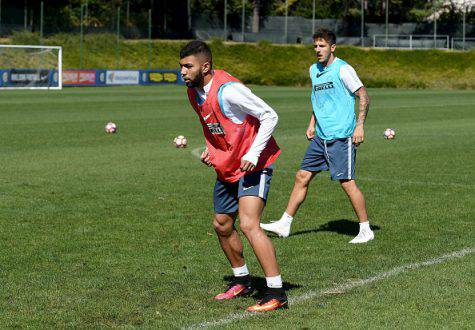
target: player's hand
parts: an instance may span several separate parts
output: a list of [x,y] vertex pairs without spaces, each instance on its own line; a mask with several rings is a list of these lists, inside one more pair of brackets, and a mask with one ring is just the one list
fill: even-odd
[[201,157],[201,162],[205,164],[209,167],[213,166],[210,160],[210,155],[208,149],[205,149],[202,153],[200,159]]
[[315,136],[315,128],[312,126],[308,128],[306,132],[306,136],[307,140],[312,140]]
[[242,172],[248,172],[252,171],[255,167],[255,165],[251,162],[243,159],[241,162],[240,168]]
[[358,146],[360,144],[364,142],[364,130],[363,125],[357,125],[354,131],[354,133],[352,139],[353,143]]

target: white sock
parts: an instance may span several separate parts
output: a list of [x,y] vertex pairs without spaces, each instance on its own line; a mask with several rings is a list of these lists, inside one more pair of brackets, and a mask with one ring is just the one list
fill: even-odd
[[291,224],[293,220],[293,217],[288,214],[289,213],[284,212],[280,220],[285,222],[289,224]]
[[360,231],[371,231],[369,223],[369,221],[364,221],[366,222],[360,222],[359,225]]
[[266,277],[266,279],[267,287],[272,288],[282,288],[283,286],[281,275],[277,275],[277,276],[270,277]]
[[232,268],[234,276],[237,277],[241,277],[249,275],[249,271],[246,264],[243,265],[243,266],[235,268]]

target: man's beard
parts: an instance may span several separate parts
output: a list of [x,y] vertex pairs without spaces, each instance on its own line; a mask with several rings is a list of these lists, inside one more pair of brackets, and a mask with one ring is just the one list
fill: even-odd
[[191,80],[190,81],[185,83],[187,87],[192,88],[199,87],[199,86],[203,79],[203,76],[201,72],[199,72],[195,79]]

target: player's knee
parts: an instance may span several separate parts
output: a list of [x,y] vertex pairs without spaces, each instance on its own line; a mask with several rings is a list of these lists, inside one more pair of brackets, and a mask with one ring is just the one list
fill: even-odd
[[241,230],[246,236],[254,231],[259,229],[259,222],[257,221],[252,221],[252,219],[245,219],[243,220],[242,216],[240,219],[240,228]]
[[346,191],[349,192],[353,191],[358,190],[358,188],[354,180],[340,180],[341,187]]
[[299,170],[296,174],[295,179],[295,183],[301,186],[307,186],[309,183],[311,179],[312,175],[312,173],[307,171]]
[[213,221],[213,226],[216,233],[221,236],[229,236],[232,232],[233,228],[233,224],[231,223],[225,219],[221,218],[218,216],[216,216]]
[[348,179],[342,179],[344,180],[339,180],[341,185],[343,186],[341,187],[347,187],[356,186],[356,184],[354,180]]
[[231,235],[232,231],[232,226],[222,225],[215,221],[213,221],[213,226],[216,233],[220,236],[227,236]]

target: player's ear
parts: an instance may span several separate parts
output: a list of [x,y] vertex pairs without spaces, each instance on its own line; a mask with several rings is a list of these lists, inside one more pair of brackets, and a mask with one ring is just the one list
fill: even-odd
[[211,65],[209,61],[207,61],[202,64],[202,72],[203,74],[207,74],[210,73],[211,69]]
[[331,52],[333,53],[336,49],[336,44],[332,44],[331,47]]

